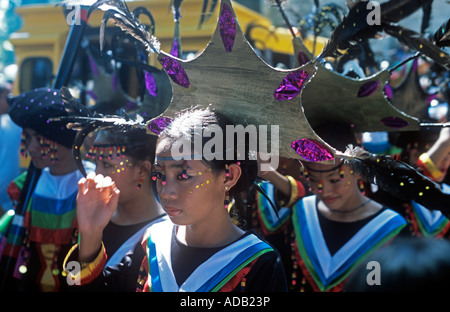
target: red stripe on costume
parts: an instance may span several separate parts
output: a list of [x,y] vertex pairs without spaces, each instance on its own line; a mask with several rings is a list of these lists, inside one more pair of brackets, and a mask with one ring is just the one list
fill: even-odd
[[7,188],[7,192],[9,196],[12,201],[18,202],[20,198],[20,194],[21,192],[17,185],[13,182],[11,182]]
[[258,257],[234,275],[223,287],[218,290],[218,292],[230,292],[234,290],[241,282],[246,276],[249,273],[253,266],[259,258],[260,257]]
[[4,248],[2,257],[3,256],[10,256],[13,258],[17,258],[20,250],[21,246],[14,245],[10,244],[7,244]]
[[269,230],[265,225],[264,221],[259,209],[256,209],[256,214],[259,221],[260,230],[262,231],[264,235],[268,236],[269,235],[277,234],[285,230],[291,222],[290,219],[286,220],[279,228],[273,231]]
[[[50,229],[31,226],[29,229],[29,240],[39,243],[46,243],[60,245],[70,244],[73,243],[72,240],[75,230],[78,226],[77,221],[75,217],[70,228],[62,229]],[[27,211],[26,216],[26,220],[28,223],[30,215]]]
[[[319,288],[310,272],[306,266],[299,252],[297,246],[297,244],[294,240],[294,248],[295,252],[294,253],[297,260],[299,266],[305,278],[309,284],[312,288],[314,292],[321,292],[320,288]],[[345,279],[344,281],[327,290],[327,292],[340,292],[343,290],[344,284]]]
[[[423,237],[423,234],[418,223],[418,221],[413,209],[412,205],[410,203],[406,203],[401,206],[405,209],[407,217],[408,222],[410,222],[412,229],[413,234],[419,237]],[[448,222],[442,230],[434,236],[432,237],[438,238],[442,238],[447,234],[450,229],[450,222]]]
[[35,242],[42,243],[54,244],[59,245],[70,244],[74,230],[73,228],[63,229],[55,230],[57,229],[48,229],[35,227],[31,227],[29,236],[30,240]]
[[142,292],[150,292],[150,289],[148,284],[148,280],[146,278]]
[[446,235],[450,228],[450,223],[449,221],[442,231],[438,233],[435,237],[438,238],[442,238]]
[[293,244],[294,254],[294,255],[301,270],[303,274],[303,275],[315,292],[320,292],[320,290],[316,283],[315,283],[314,279],[307,268],[298,250],[296,241],[294,240]]

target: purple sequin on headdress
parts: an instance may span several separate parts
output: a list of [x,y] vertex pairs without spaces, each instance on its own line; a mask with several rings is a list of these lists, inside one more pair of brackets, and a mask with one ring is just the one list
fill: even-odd
[[289,100],[294,98],[300,93],[305,82],[309,78],[309,73],[305,71],[301,70],[297,70],[288,74],[283,80],[279,87],[275,90],[274,95],[275,99],[279,101],[284,100]]
[[378,88],[380,83],[378,82],[380,81],[371,81],[366,83],[365,83],[359,88],[358,92],[357,97],[366,97],[372,95]]
[[299,66],[301,66],[309,62],[310,62],[310,60],[308,56],[302,51],[299,51],[298,56],[297,54],[297,59],[299,63]]
[[186,88],[189,88],[190,84],[187,74],[183,68],[177,60],[171,58],[171,57],[164,56],[160,58],[160,62],[166,71],[169,76],[172,80],[173,81],[179,85]]
[[400,129],[398,128],[403,128],[409,125],[409,122],[406,121],[398,117],[392,116],[388,117],[386,117],[380,120],[384,125],[389,127],[391,128],[395,128]]
[[171,49],[170,54],[174,56],[175,57],[180,58],[181,56],[179,54],[179,44],[177,38],[174,38],[174,39]]
[[145,71],[145,83],[146,89],[151,96],[156,97],[157,95],[157,91],[156,82],[154,76],[149,72]]
[[150,121],[148,125],[149,130],[158,135],[172,122],[172,119],[169,117],[158,117],[160,118],[156,118]]
[[386,84],[384,87],[384,93],[388,100],[392,99],[393,95],[393,93],[392,89],[389,84]]
[[230,8],[227,4],[223,4],[222,11],[221,15],[219,19],[220,32],[222,39],[226,52],[231,52],[233,47],[236,33],[236,23],[233,15]]
[[297,154],[304,158],[307,161],[314,161],[312,162],[330,160],[334,159],[333,155],[320,143],[310,139],[300,139],[292,142],[291,147],[295,150]]

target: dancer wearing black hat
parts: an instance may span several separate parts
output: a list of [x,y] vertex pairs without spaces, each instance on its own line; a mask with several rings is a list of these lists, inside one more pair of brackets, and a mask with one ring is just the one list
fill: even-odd
[[[23,129],[22,144],[22,152],[30,155],[32,164],[37,170],[27,171],[12,182],[8,189],[11,198],[17,202],[15,214],[10,223],[1,226],[5,230],[0,235],[2,244],[0,250],[2,257],[0,265],[2,291],[60,291],[66,284],[61,268],[63,256],[77,239],[76,222],[76,208],[77,182],[82,176],[73,157],[71,148],[77,132],[67,128],[66,121],[51,121],[56,117],[72,115],[87,116],[88,112],[85,107],[73,101],[69,103],[64,102],[62,94],[58,89],[42,88],[26,92],[8,100],[11,105],[9,112],[11,119]],[[93,170],[95,166],[87,164],[88,170]]]

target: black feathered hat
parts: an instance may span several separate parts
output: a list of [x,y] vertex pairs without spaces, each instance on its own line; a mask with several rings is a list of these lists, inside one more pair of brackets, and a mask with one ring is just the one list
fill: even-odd
[[39,88],[26,92],[14,97],[8,98],[8,103],[10,104],[10,108],[8,112],[13,122],[23,128],[31,128],[43,136],[68,148],[72,147],[77,131],[66,128],[67,120],[50,121],[57,117],[73,115],[74,109],[76,115],[88,115],[85,107],[79,103],[75,108],[73,102],[70,106],[64,102],[59,90],[48,88]]

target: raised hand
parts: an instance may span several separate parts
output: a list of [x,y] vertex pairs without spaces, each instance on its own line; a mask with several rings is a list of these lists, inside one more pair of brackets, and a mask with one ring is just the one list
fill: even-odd
[[103,230],[110,220],[117,206],[119,196],[120,192],[109,176],[105,177],[101,174],[89,173],[86,178],[82,178],[78,183],[77,208],[77,218],[80,236],[80,259],[84,261],[97,252],[101,243]]

